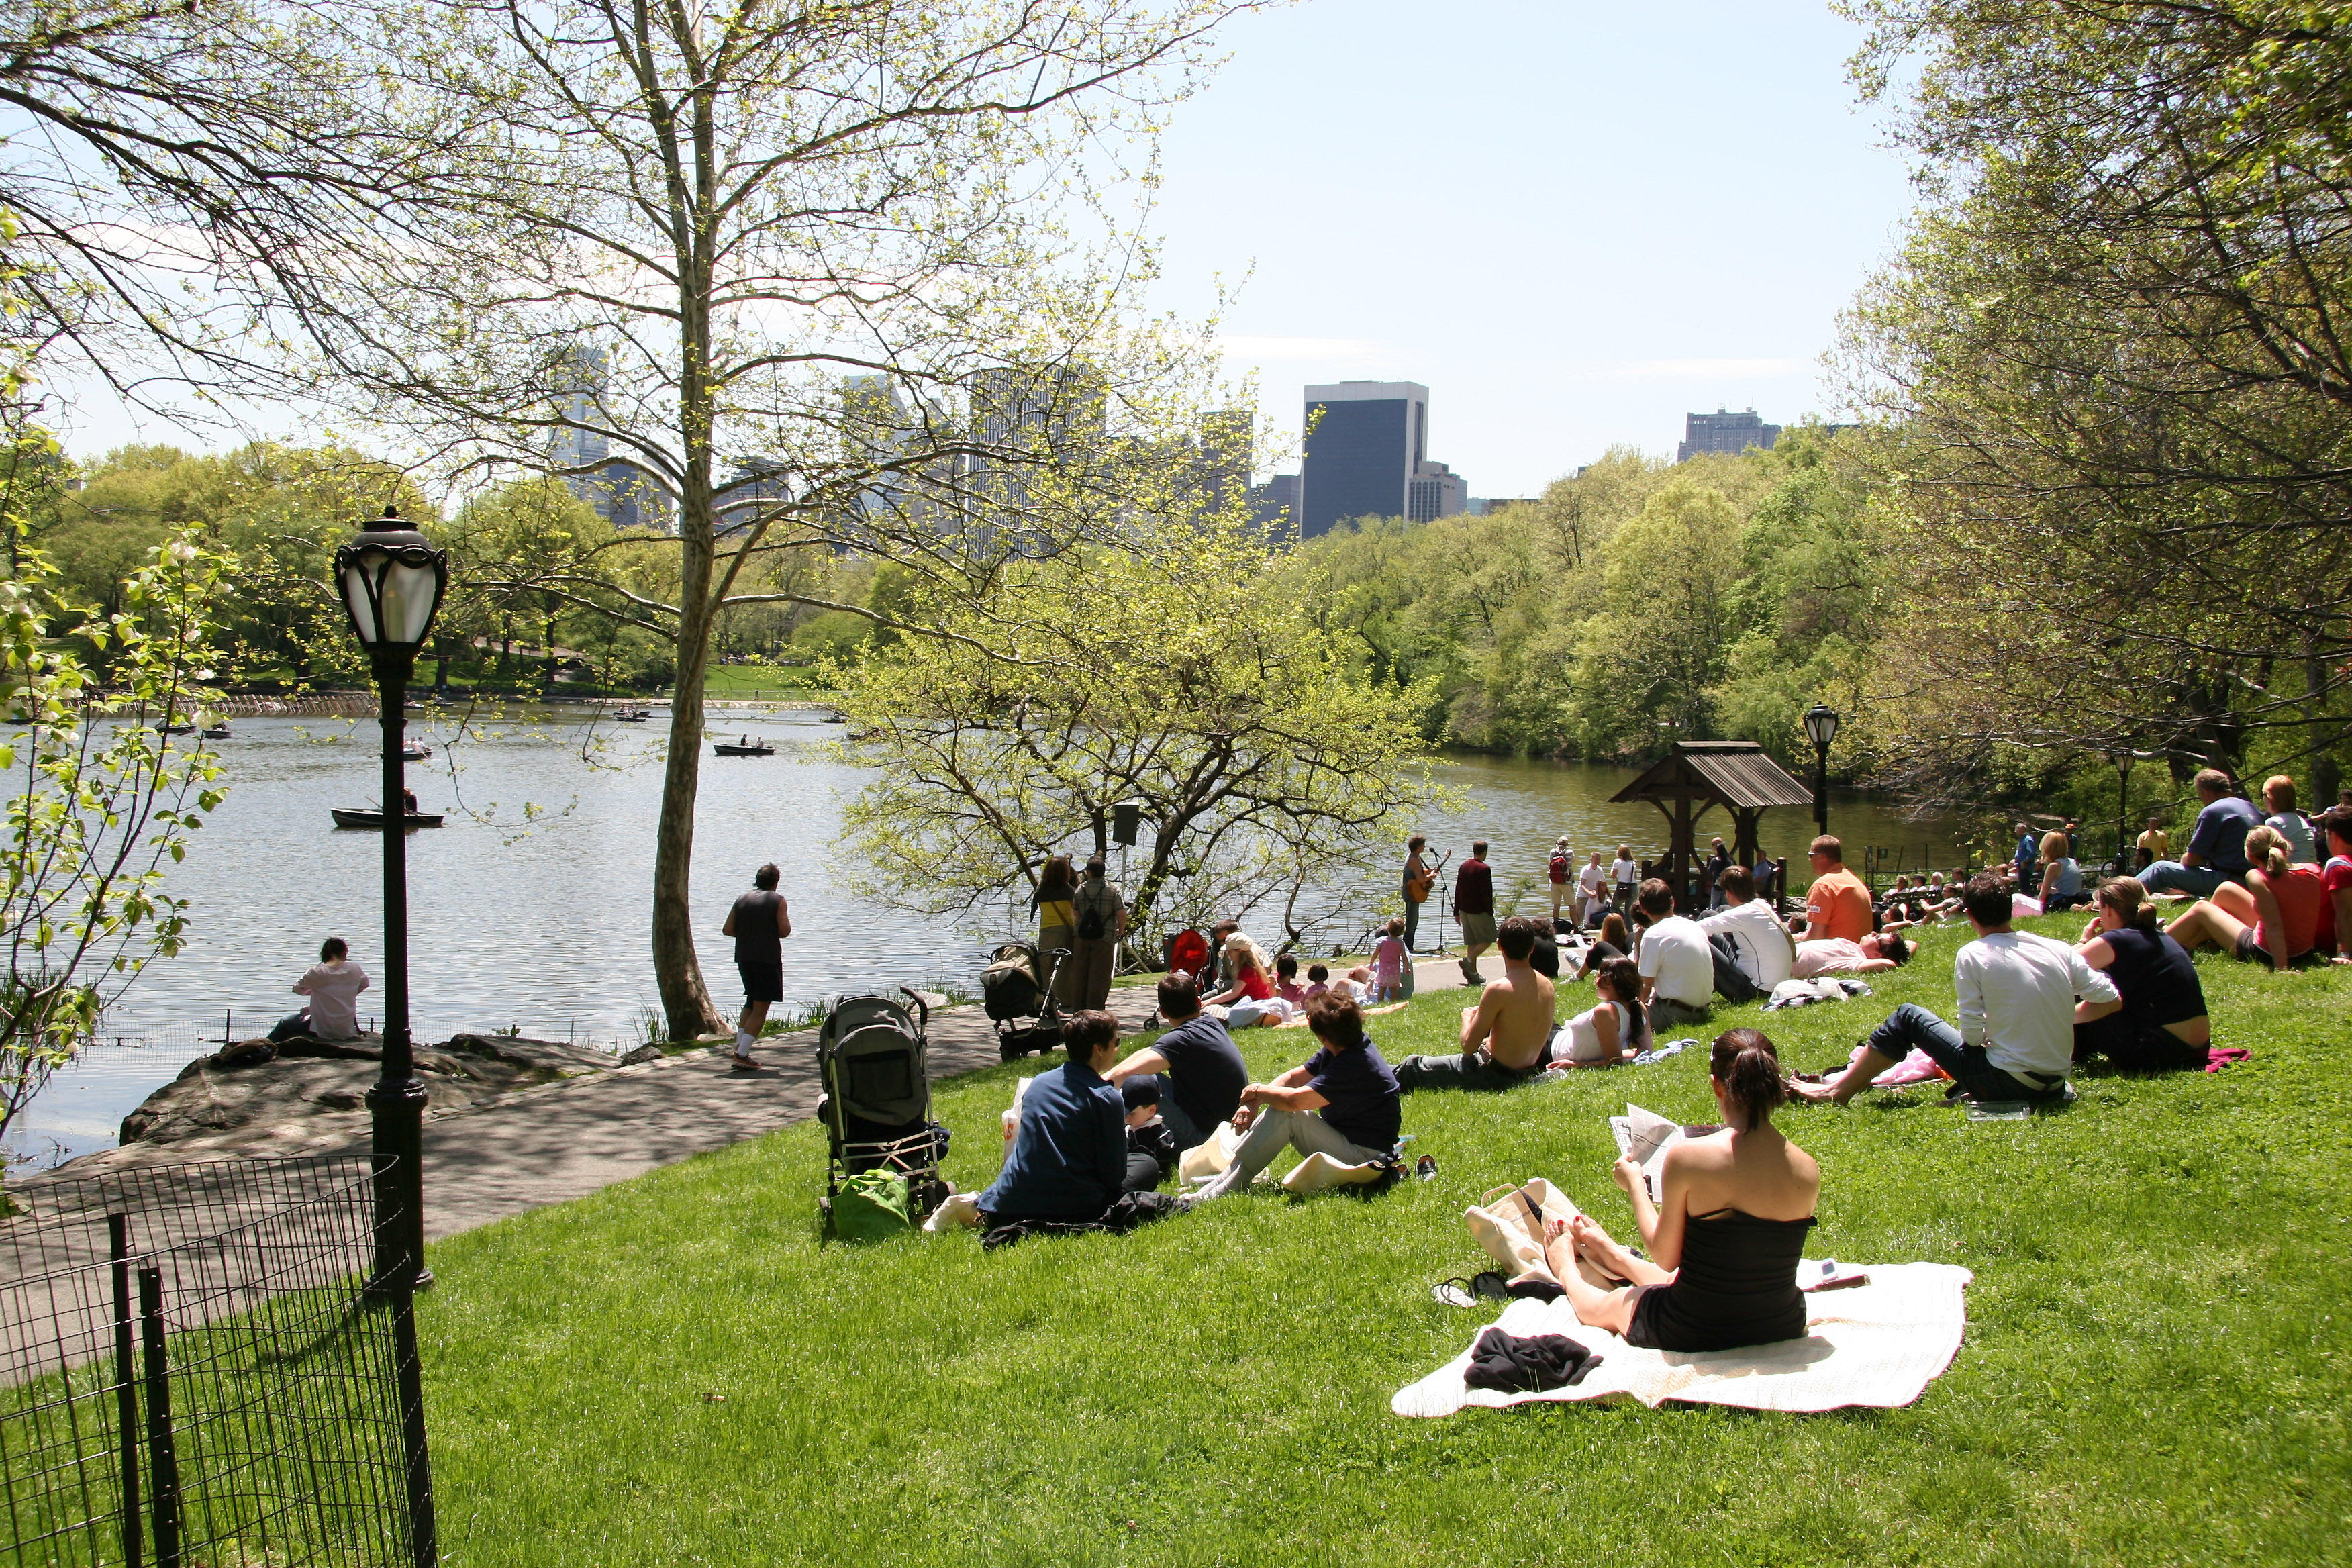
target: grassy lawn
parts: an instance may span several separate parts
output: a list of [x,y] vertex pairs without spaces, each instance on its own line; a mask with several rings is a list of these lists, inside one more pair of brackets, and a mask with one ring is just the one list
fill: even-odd
[[822,689],[822,672],[814,666],[732,665],[713,663],[706,671],[705,696],[716,700],[751,700],[761,697],[807,698],[829,694]]
[[[1490,1186],[1544,1173],[1624,1234],[1604,1117],[1632,1100],[1686,1120],[1712,1119],[1701,1053],[1492,1098],[1416,1096],[1404,1121],[1442,1174],[1373,1200],[1257,1190],[1129,1237],[1030,1243],[990,1256],[969,1236],[821,1247],[814,1224],[823,1134],[808,1124],[438,1245],[422,1312],[443,1546],[458,1563],[2341,1563],[2352,1560],[2352,1466],[2347,1467],[2352,1137],[2341,1100],[2352,969],[2274,977],[2216,960],[2203,969],[2222,1043],[2252,1047],[2252,1064],[2160,1081],[2088,1076],[2072,1110],[2022,1123],[1970,1123],[1928,1091],[1781,1113],[1826,1173],[1816,1257],[1958,1262],[1975,1270],[1968,1344],[1913,1408],[1795,1417],[1714,1408],[1555,1405],[1406,1422],[1387,1413],[1390,1394],[1455,1353],[1490,1316],[1435,1305],[1427,1284],[1480,1266],[1459,1214]],[[1950,1009],[1949,931],[1868,999],[1762,1017],[1790,1062],[1835,1061],[1895,1001]],[[993,1173],[998,1111],[1031,1061],[946,1085],[937,1109],[958,1140],[949,1175],[970,1187]],[[1392,1058],[1450,1037],[1460,997],[1433,994],[1377,1033]],[[1260,1077],[1304,1055],[1300,1033],[1254,1031],[1244,1047]]]

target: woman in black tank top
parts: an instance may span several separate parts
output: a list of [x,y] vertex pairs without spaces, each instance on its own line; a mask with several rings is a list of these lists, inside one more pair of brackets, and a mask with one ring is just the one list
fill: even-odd
[[[1727,1130],[1670,1150],[1660,1166],[1661,1202],[1653,1205],[1638,1168],[1621,1159],[1614,1174],[1628,1193],[1649,1258],[1635,1257],[1586,1216],[1550,1227],[1546,1254],[1580,1322],[1618,1334],[1633,1346],[1678,1352],[1722,1351],[1804,1336],[1807,1307],[1795,1281],[1819,1192],[1819,1167],[1775,1129],[1769,1117],[1787,1094],[1774,1047],[1759,1030],[1727,1030],[1713,1043],[1710,1078]],[[1587,1270],[1623,1284],[1597,1285]],[[1695,1192],[1709,1205],[1691,1214]]]

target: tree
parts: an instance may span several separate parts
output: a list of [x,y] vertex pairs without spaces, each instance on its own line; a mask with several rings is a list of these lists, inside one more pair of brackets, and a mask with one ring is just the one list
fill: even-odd
[[1358,900],[1354,878],[1365,856],[1430,797],[1413,714],[1417,693],[1368,681],[1360,657],[1317,625],[1310,612],[1328,584],[1305,562],[1273,553],[1235,519],[1181,519],[1133,523],[1124,545],[1088,548],[1007,571],[988,614],[950,613],[943,637],[908,637],[866,654],[845,685],[850,754],[876,771],[845,813],[844,834],[860,854],[862,888],[899,906],[998,929],[1005,900],[1022,909],[1047,856],[1106,851],[1116,805],[1137,802],[1152,837],[1129,893],[1134,924],[1148,941],[1166,926],[1279,898],[1291,943]]
[[164,736],[163,726],[199,720],[208,696],[215,632],[207,609],[234,562],[206,546],[194,526],[175,530],[122,584],[118,606],[108,612],[79,605],[60,594],[57,571],[33,550],[0,583],[0,714],[20,727],[0,732],[0,770],[10,778],[0,851],[0,938],[7,963],[0,976],[0,1135],[89,1037],[101,1010],[132,983],[149,960],[180,952],[187,929],[186,904],[163,891],[164,873],[221,797],[217,758],[199,743]]
[[2352,5],[2240,0],[2159,4],[2109,0],[1883,0],[1853,7],[1874,29],[1856,72],[1872,96],[1910,76],[1898,132],[1915,153],[1927,205],[1897,261],[1856,303],[1846,336],[1853,395],[1882,416],[1881,472],[1911,518],[1889,704],[1908,707],[1897,751],[1925,769],[1909,782],[1951,795],[1974,790],[2004,749],[2029,749],[2045,768],[2114,748],[2157,752],[2178,768],[2306,761],[2318,794],[2333,794],[2352,666],[2352,356],[2341,327],[2352,289],[2352,148],[2343,136],[2352,84]]
[[[222,200],[206,227],[223,284],[306,354],[315,385],[456,469],[503,466],[642,488],[675,518],[676,574],[666,592],[646,593],[584,563],[536,574],[531,588],[606,605],[675,647],[676,679],[653,890],[652,955],[670,1028],[687,1037],[718,1024],[696,960],[688,882],[712,629],[727,605],[793,596],[754,588],[761,554],[818,543],[892,559],[949,601],[982,603],[999,574],[1108,524],[1111,474],[1093,473],[1084,508],[1045,474],[1088,474],[1118,440],[1172,440],[1188,422],[1199,356],[1126,321],[1150,256],[1091,195],[1126,173],[1113,149],[1149,144],[1152,107],[1191,89],[1223,0],[928,6],[895,0],[785,7],[748,0],[697,11],[651,2],[423,0],[414,6],[313,9],[281,35],[312,52],[304,79],[323,101],[299,140],[233,114],[218,135],[278,157],[266,205]],[[1095,243],[1059,226],[1070,205],[1105,226]]]

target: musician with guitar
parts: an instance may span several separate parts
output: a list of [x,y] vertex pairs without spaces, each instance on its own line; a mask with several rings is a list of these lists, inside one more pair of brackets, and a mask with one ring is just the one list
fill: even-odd
[[1415,945],[1421,910],[1435,885],[1445,858],[1443,854],[1433,866],[1424,858],[1428,844],[1424,836],[1415,834],[1408,839],[1408,856],[1402,871],[1404,928],[1403,940],[1409,951],[1418,951]]

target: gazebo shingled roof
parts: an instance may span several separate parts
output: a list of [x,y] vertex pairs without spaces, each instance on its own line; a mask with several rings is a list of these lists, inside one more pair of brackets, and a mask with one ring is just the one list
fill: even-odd
[[1668,754],[1612,796],[1612,804],[1647,800],[1667,816],[1673,843],[1667,858],[1668,880],[1684,898],[1697,862],[1694,836],[1698,817],[1718,805],[1736,819],[1734,858],[1752,868],[1758,855],[1756,823],[1763,808],[1812,805],[1812,793],[1772,761],[1756,742],[1744,741],[1675,742]]

